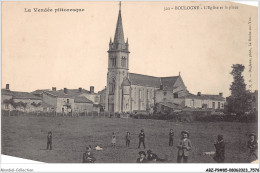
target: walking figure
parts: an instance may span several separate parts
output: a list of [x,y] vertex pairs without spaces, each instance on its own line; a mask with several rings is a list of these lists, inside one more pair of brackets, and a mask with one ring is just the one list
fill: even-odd
[[130,132],[127,132],[126,137],[126,146],[129,147],[130,145],[131,135],[130,137]]
[[169,146],[173,146],[173,138],[174,134],[173,129],[170,129],[169,138]]
[[139,137],[139,145],[138,147],[139,149],[142,142],[144,148],[145,150],[145,136],[144,131],[142,128],[141,132],[138,137]]
[[49,131],[47,137],[47,151],[48,149],[52,150],[52,133],[53,132]]
[[187,163],[188,161],[189,151],[191,150],[192,146],[191,142],[188,138],[189,136],[189,132],[187,131],[183,131],[181,132],[182,136],[182,137],[177,146],[178,150],[177,163],[181,163],[182,157],[183,159],[183,163]]
[[216,149],[216,152],[214,157],[212,158],[218,163],[224,163],[225,157],[225,145],[223,137],[223,135],[218,135],[217,138],[217,140],[214,145]]
[[249,135],[250,140],[247,142],[247,147],[250,149],[248,157],[248,160],[250,163],[258,159],[257,152],[258,154],[258,143],[256,139],[256,135],[252,133],[250,134]]
[[112,134],[112,142],[111,140],[112,144],[112,147],[115,148],[116,144],[116,136],[114,132]]

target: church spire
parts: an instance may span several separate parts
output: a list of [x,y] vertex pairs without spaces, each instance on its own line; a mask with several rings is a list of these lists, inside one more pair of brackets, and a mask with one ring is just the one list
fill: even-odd
[[123,44],[125,43],[124,40],[123,26],[122,24],[121,9],[121,2],[120,0],[119,7],[119,11],[117,23],[115,34],[114,39],[114,43],[119,43]]

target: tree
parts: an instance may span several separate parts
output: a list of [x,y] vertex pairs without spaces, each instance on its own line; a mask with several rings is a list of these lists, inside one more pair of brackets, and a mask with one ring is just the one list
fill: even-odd
[[228,112],[231,113],[243,114],[251,109],[251,96],[250,92],[246,89],[246,85],[244,81],[244,76],[243,78],[242,74],[245,68],[244,65],[240,64],[233,64],[232,66],[232,70],[230,74],[233,76],[233,81],[230,87],[231,95],[231,96],[227,98],[228,108]]

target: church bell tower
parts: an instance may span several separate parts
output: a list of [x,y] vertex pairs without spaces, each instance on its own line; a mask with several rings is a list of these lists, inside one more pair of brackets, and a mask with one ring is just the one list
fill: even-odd
[[110,38],[108,54],[108,70],[107,77],[106,98],[106,103],[105,107],[106,111],[113,113],[117,112],[120,113],[122,112],[122,107],[123,93],[122,84],[125,79],[128,79],[129,61],[129,49],[128,38],[125,43],[122,21],[121,12],[121,3],[120,1],[119,7],[119,11],[116,28],[114,37],[114,41]]

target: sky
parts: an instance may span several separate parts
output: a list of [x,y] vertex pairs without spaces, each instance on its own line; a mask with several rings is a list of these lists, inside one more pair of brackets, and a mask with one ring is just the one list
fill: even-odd
[[[237,63],[245,65],[244,77],[247,85],[249,78],[249,49],[252,48],[252,91],[258,88],[258,62],[257,57],[258,53],[257,30],[258,20],[256,7],[229,2],[122,2],[122,18],[125,39],[128,38],[130,51],[129,66],[129,72],[161,77],[176,76],[180,73],[187,88],[191,93],[216,94],[223,92],[225,97],[230,94],[229,87],[233,80],[230,74],[232,65]],[[2,88],[5,88],[6,83],[10,84],[10,89],[16,91],[33,91],[37,89],[65,88],[74,89],[81,87],[87,89],[91,86],[95,87],[96,92],[103,89],[106,84],[106,78],[108,63],[108,47],[110,38],[114,37],[119,6],[117,2],[2,2]],[[84,9],[84,12],[24,12],[29,9],[38,8],[75,8]],[[200,6],[199,10],[174,10],[176,6]],[[214,10],[204,9],[204,6],[217,7],[231,7],[231,10]],[[249,29],[248,21],[251,16],[251,30],[252,46],[248,47]],[[169,7],[174,9],[164,11],[164,7]]]

